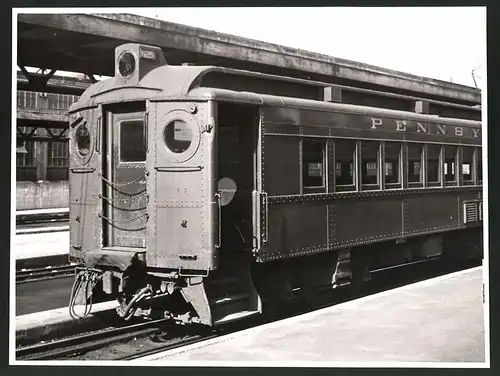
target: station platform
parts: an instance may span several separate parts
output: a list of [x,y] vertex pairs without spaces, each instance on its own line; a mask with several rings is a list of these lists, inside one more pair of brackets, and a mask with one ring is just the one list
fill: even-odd
[[69,231],[62,231],[60,232],[40,233],[17,235],[13,236],[11,251],[14,255],[16,260],[16,270],[48,266],[64,265],[68,263],[69,243]]
[[[49,341],[56,336],[60,337],[74,335],[76,325],[81,332],[103,329],[107,327],[106,320],[116,315],[115,311],[118,305],[117,301],[110,301],[106,302],[98,303],[92,305],[92,313],[87,316],[76,321],[69,315],[69,309],[67,304],[60,308],[51,309],[43,311],[34,311],[28,314],[16,315],[16,318],[11,317],[11,324],[15,329],[15,337],[17,341],[27,344],[31,343],[35,343],[41,340]],[[81,306],[76,306],[76,312],[81,315],[85,309]],[[68,289],[65,293],[69,294]]]
[[393,363],[424,362],[460,363],[482,367],[488,367],[489,359],[486,353],[485,330],[485,309],[482,292],[483,268],[478,267],[398,288],[291,318],[143,358],[144,361],[159,361],[169,365],[189,364],[247,366],[322,366],[376,364],[385,365]]
[[20,210],[16,210],[16,216],[21,216],[38,215],[42,215],[47,214],[45,215],[64,213],[69,213],[69,208],[65,207],[60,207],[62,208],[56,208],[38,209]]

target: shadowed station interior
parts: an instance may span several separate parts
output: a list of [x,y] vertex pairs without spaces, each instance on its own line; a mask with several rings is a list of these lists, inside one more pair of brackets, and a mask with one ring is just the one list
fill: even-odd
[[[118,14],[20,14],[18,21],[18,116],[17,184],[18,210],[69,208],[69,260],[78,265],[70,301],[71,316],[78,319],[74,306],[100,300],[118,300],[117,316],[127,321],[133,317],[168,318],[177,323],[217,326],[268,313],[279,314],[313,299],[320,290],[353,288],[370,283],[374,271],[435,260],[446,265],[483,258],[483,225],[481,94],[477,89],[345,60],[137,16]],[[55,70],[83,73],[86,79],[55,77]],[[24,67],[51,69],[50,74],[30,73]],[[98,81],[97,74],[110,77]]]

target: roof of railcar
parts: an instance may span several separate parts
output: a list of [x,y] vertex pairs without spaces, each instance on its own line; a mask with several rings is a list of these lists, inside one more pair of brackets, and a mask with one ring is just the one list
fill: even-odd
[[[270,81],[270,85],[274,81],[293,83],[321,88],[331,86],[326,83],[258,73],[219,67],[179,66],[164,65],[153,70],[143,77],[139,84],[134,86],[129,85],[119,76],[99,82],[89,87],[82,95],[79,101],[71,106],[70,112],[74,112],[84,108],[96,106],[117,101],[182,99],[199,100],[213,99],[255,104],[311,108],[357,114],[375,114],[416,120],[425,118],[426,121],[443,123],[450,122],[454,124],[473,125],[481,125],[479,121],[441,117],[430,115],[423,115],[408,111],[403,111],[351,104],[333,103],[317,100],[266,94],[254,92],[230,90],[203,86],[203,77],[211,73],[221,73],[227,75],[227,79],[237,76],[244,77],[259,77]],[[460,107],[467,106],[454,105]]]
[[380,108],[348,104],[325,102],[286,97],[247,92],[239,92],[228,90],[199,87],[191,91],[188,97],[194,100],[201,100],[199,99],[244,103],[265,106],[277,106],[301,109],[308,109],[328,111],[356,115],[379,116],[403,120],[407,120],[424,121],[430,123],[457,125],[461,125],[471,127],[481,127],[482,123],[479,121],[451,118],[442,117],[434,115],[420,114],[407,111],[402,111]]

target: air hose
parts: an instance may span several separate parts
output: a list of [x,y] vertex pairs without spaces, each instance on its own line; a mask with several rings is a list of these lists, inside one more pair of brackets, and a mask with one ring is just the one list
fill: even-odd
[[122,312],[118,312],[118,315],[127,321],[132,317],[137,309],[137,307],[134,308],[136,309],[132,309],[133,305],[137,303],[144,298],[149,296],[153,293],[152,286],[148,285],[142,289],[135,295],[123,310]]
[[[79,272],[75,279],[71,292],[69,306],[69,310],[70,316],[74,319],[79,319],[87,317],[90,313],[92,308],[92,293],[94,288],[97,284],[101,277],[99,274],[91,272],[87,270],[84,270]],[[80,292],[83,287],[84,291],[84,311],[83,315],[79,315],[75,310],[75,306],[76,298]]]

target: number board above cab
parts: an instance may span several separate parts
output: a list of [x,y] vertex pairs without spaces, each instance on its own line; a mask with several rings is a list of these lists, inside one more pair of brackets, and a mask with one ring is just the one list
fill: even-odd
[[481,145],[481,122],[458,119],[442,118],[432,115],[422,115],[404,112],[338,104],[331,104],[331,110],[323,110],[303,109],[284,107],[263,107],[262,112],[263,133],[269,135],[280,135],[322,137],[338,137],[362,139],[396,140],[403,141],[428,142]]

